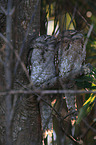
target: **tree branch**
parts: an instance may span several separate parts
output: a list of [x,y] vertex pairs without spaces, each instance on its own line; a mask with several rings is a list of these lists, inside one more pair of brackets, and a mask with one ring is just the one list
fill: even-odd
[[[4,67],[5,73],[6,89],[9,91],[11,90],[12,86],[12,71],[11,73],[12,69],[11,66],[12,58],[12,54],[10,46],[9,46],[7,42],[5,50],[5,63]],[[12,132],[11,128],[12,129],[10,117],[10,113],[12,108],[12,101],[11,103],[12,99],[12,95],[10,94],[6,94],[5,103],[6,101],[6,145],[12,145]],[[7,15],[6,22],[6,39],[9,40],[7,41],[11,43],[12,37],[12,17],[10,16],[10,12],[12,8],[12,0],[8,0],[7,6],[7,10],[6,17]]]

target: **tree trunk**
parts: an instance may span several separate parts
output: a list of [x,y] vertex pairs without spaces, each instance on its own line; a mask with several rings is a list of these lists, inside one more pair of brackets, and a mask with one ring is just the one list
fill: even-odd
[[[35,96],[31,95],[27,96],[28,95],[16,95],[18,96],[13,95],[11,100],[10,96],[6,96],[6,105],[5,104],[5,100],[4,96],[0,97],[0,119],[1,117],[0,124],[0,144],[5,144],[5,123],[7,128],[7,140],[6,142],[10,144],[13,142],[14,145],[36,145],[41,145],[41,139],[40,124],[39,109],[37,99]],[[24,63],[26,64],[28,49],[28,48],[25,44],[29,38],[30,40],[33,36],[34,31],[38,37],[40,30],[40,0],[23,0],[25,1],[18,0],[14,0],[13,5],[10,5],[16,8],[12,16],[12,24],[13,28],[8,29],[13,32],[12,33],[12,38],[8,37],[7,37],[8,41],[10,39],[12,40],[13,48],[14,48],[13,52],[16,50]],[[29,81],[21,66],[18,62],[18,61],[14,54],[13,58],[11,57],[12,64],[10,70],[9,68],[5,66],[6,72],[6,79],[5,81],[5,76],[3,76],[4,68],[0,60],[0,72],[2,73],[2,77],[0,74],[0,80],[4,80],[0,82],[0,90],[4,91],[5,87],[5,83],[7,85],[11,83],[12,84],[8,87],[8,91],[12,85],[13,83],[13,88],[16,89],[22,89],[22,86],[28,87]],[[8,121],[8,115],[9,111],[10,111],[14,111],[13,112],[12,124],[8,126],[8,122],[6,123],[5,120]],[[5,110],[7,105],[7,109],[8,109],[8,102],[11,103],[8,101],[12,101],[13,105],[12,103],[11,109],[7,110],[7,116],[6,118]],[[4,1],[0,1],[0,3],[6,10],[7,6],[7,2],[6,0]],[[6,43],[2,41],[1,43],[0,41],[0,47],[5,49],[5,45],[3,44]],[[4,17],[2,21],[2,23],[6,24],[6,17]],[[12,77],[10,78],[7,72],[12,72]],[[4,34],[5,29],[5,25],[4,24],[4,29],[2,30],[2,34]],[[12,136],[10,136],[10,126],[12,130]],[[2,58],[3,58],[5,62],[5,55],[3,54]],[[8,64],[7,63],[8,57],[6,57],[6,65]],[[13,141],[11,137],[11,141],[10,140],[9,136],[13,137]],[[0,18],[2,17],[1,14],[3,13],[0,13]],[[10,57],[10,53],[12,52],[8,51]],[[6,50],[10,49],[6,47]],[[9,82],[8,84],[7,80],[8,78]]]
[[[15,116],[16,118],[13,129],[14,135],[14,141],[16,145],[39,145],[41,144],[40,122],[39,115],[39,111],[37,99],[36,97],[31,95],[27,96],[26,95],[23,95],[18,97],[22,100],[20,102],[19,100],[18,114]],[[35,31],[37,36],[38,36],[40,31],[40,1],[36,0],[27,0],[25,1],[21,1],[21,3],[17,3],[17,1],[13,2],[16,7],[16,9],[14,17],[14,26],[13,28],[16,35],[14,37],[15,40],[14,45],[19,52],[19,55],[24,63],[26,64],[28,50],[28,46],[26,47],[25,48],[25,44],[29,38],[30,40],[32,36],[33,38],[33,34]],[[18,63],[15,66],[14,71],[15,69],[14,73],[16,76],[15,82],[20,82],[18,83],[26,86],[26,89],[29,82],[23,70],[19,64],[18,66]],[[19,89],[21,87],[16,84],[14,87],[15,89]],[[17,41],[17,46],[16,44]],[[19,123],[20,120],[20,125]],[[21,127],[21,131],[20,129]]]

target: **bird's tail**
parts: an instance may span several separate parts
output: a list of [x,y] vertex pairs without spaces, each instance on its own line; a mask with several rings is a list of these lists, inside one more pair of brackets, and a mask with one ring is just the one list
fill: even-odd
[[66,93],[65,95],[66,103],[68,110],[69,113],[71,118],[72,132],[72,136],[74,136],[75,130],[75,125],[74,127],[76,120],[76,112],[77,108],[76,103],[76,98],[75,94]]
[[69,114],[70,112],[71,114],[70,113],[71,119],[75,119],[76,121],[76,113],[75,113],[77,108],[76,105],[76,98],[75,94],[66,93],[65,95],[66,103],[68,110]]
[[52,136],[53,131],[53,127],[52,114],[52,110],[50,106],[51,104],[51,98],[48,96],[44,96],[44,100],[40,101],[40,108],[41,120],[43,133],[43,137],[45,138],[48,136],[46,135]]

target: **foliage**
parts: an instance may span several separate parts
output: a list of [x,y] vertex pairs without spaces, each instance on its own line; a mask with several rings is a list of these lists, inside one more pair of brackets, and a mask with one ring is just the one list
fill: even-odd
[[[96,96],[94,93],[92,93],[88,95],[87,93],[85,96],[85,100],[86,100],[83,105],[79,111],[77,122],[76,121],[77,124],[81,122],[80,121],[90,113],[95,104]],[[78,82],[79,88],[81,85],[83,89],[92,90],[92,91],[96,91],[96,68],[93,68],[90,74],[88,74],[84,76],[79,79],[78,80],[79,84]]]
[[93,107],[95,103],[96,96],[92,94],[91,95],[87,101],[83,104],[83,106],[79,111],[79,113],[78,118],[76,123],[78,124],[78,122],[79,124],[81,120],[89,114]]

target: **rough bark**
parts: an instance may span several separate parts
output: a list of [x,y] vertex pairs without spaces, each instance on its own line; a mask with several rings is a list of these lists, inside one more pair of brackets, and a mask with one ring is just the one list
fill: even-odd
[[[21,95],[23,96],[19,96],[19,97],[21,101],[19,101],[18,114],[14,117],[16,117],[16,121],[14,121],[14,125],[13,132],[15,132],[14,139],[15,144],[18,145],[22,145],[26,144],[31,145],[37,145],[41,144],[40,128],[39,113],[38,103],[36,97],[37,96],[33,96],[29,95],[30,96]],[[25,47],[25,43],[26,43],[29,37],[29,40],[35,31],[38,36],[40,29],[40,1],[36,0],[29,0],[25,1],[21,1],[21,3],[17,3],[17,1],[16,0],[14,4],[17,5],[14,20],[14,25],[15,23],[14,32],[16,33],[15,40],[15,46],[19,53],[19,56],[21,56],[22,61],[26,64],[28,49],[28,47]],[[27,86],[29,82],[24,72],[20,66],[19,64],[16,71],[16,66],[15,64],[14,74],[16,74],[15,82],[19,82],[20,84],[25,85]],[[20,86],[16,84],[14,87],[15,89],[19,89]],[[21,120],[21,122],[19,125],[19,120]],[[17,41],[17,46],[16,44]],[[21,127],[21,131],[20,129]]]

